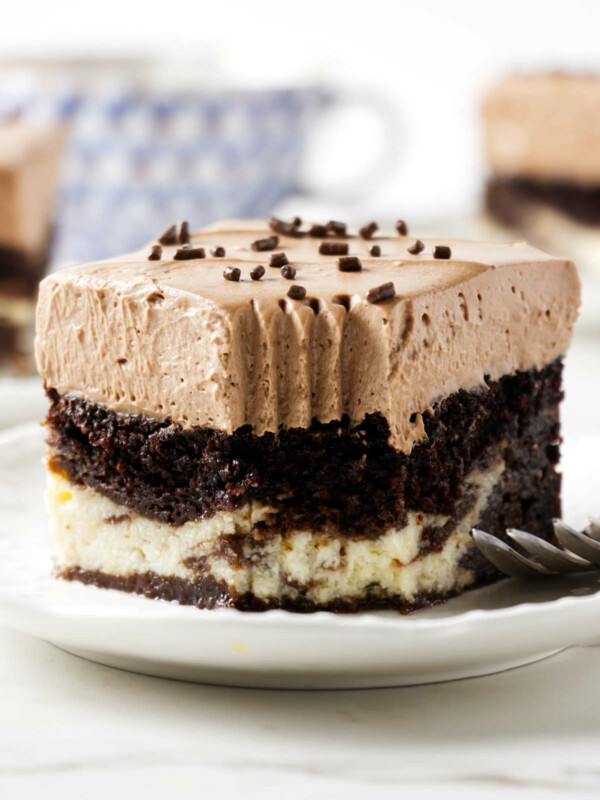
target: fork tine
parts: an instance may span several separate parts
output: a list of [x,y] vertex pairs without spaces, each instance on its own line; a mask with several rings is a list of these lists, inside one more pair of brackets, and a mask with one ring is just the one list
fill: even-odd
[[539,578],[550,573],[546,568],[523,556],[504,542],[485,532],[477,529],[472,529],[471,534],[477,547],[488,560],[501,571],[510,577],[521,578]]
[[536,536],[516,529],[508,529],[507,534],[525,550],[527,554],[537,560],[550,571],[558,573],[578,572],[589,569],[593,569],[594,565],[580,557],[564,551]]
[[592,518],[588,526],[584,529],[583,533],[591,538],[596,541],[600,541],[600,518]]
[[555,533],[561,545],[573,553],[589,561],[596,566],[600,566],[600,542],[596,542],[585,534],[575,530],[560,520],[554,519],[553,524]]

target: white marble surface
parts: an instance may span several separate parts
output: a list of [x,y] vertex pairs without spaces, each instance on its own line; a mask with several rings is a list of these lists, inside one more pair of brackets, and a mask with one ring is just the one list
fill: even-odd
[[[354,692],[293,692],[226,689],[166,681],[113,670],[70,656],[42,641],[0,630],[0,798],[103,798],[107,796],[156,798],[175,797],[295,799],[399,798],[403,788],[423,798],[508,798],[599,797],[600,787],[600,646],[574,648],[534,665],[488,677],[422,687]],[[567,370],[567,398],[563,415],[565,435],[585,438],[591,414],[597,413],[600,394],[600,342],[581,338],[571,353]],[[598,432],[600,420],[591,423]]]
[[0,795],[4,798],[57,797],[103,798],[116,790],[117,796],[253,798],[396,798],[401,785],[421,797],[499,798],[564,796],[569,789],[581,797],[598,797],[600,790],[600,647],[575,648],[538,664],[490,677],[415,688],[350,692],[302,693],[223,689],[154,679],[105,668],[68,655],[40,641],[2,631],[0,639]]

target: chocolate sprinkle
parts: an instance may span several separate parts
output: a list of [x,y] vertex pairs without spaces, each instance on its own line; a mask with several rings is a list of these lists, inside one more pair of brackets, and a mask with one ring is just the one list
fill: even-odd
[[444,245],[436,245],[433,250],[433,257],[436,259],[451,259],[451,247]]
[[240,268],[234,267],[227,267],[223,272],[223,276],[226,280],[230,281],[234,281],[236,282],[240,280],[241,272]]
[[425,249],[425,245],[421,240],[417,239],[414,243],[407,248],[408,252],[415,255],[421,253]]
[[378,226],[376,222],[372,221],[359,229],[359,233],[362,238],[367,240],[372,238],[373,234],[378,230]]
[[182,221],[180,225],[179,231],[178,242],[181,244],[186,244],[190,242],[190,238],[189,225],[188,221]]
[[306,295],[306,289],[303,287],[298,285],[294,285],[290,287],[287,293],[288,297],[295,300],[302,300]]
[[322,238],[327,236],[327,229],[325,225],[319,224],[313,224],[308,232],[309,236],[316,238]]
[[321,241],[318,252],[323,255],[348,255],[348,243]]
[[262,239],[255,240],[251,245],[252,250],[261,252],[264,251],[269,251],[275,249],[279,242],[278,236],[271,236],[266,238]]
[[408,235],[408,227],[405,221],[403,220],[398,220],[396,223],[396,229],[399,235],[404,236]]
[[214,257],[223,257],[227,254],[226,253],[225,249],[221,246],[217,246],[210,249],[210,254]]
[[204,248],[198,247],[193,248],[188,243],[178,248],[174,256],[174,260],[183,260],[204,259],[206,256]]
[[346,272],[362,271],[362,266],[361,262],[358,257],[354,256],[345,256],[337,259],[337,267],[339,271]]
[[177,227],[175,224],[171,224],[158,238],[158,242],[162,245],[172,245],[177,243]]
[[330,220],[326,225],[327,232],[334,235],[339,236],[347,236],[347,227],[346,223]]
[[289,264],[282,267],[281,272],[282,276],[287,279],[290,280],[294,279],[296,275],[296,268]]
[[287,256],[284,252],[279,252],[271,255],[269,265],[271,267],[279,268],[284,266],[289,263]]
[[150,252],[147,257],[147,260],[152,261],[156,261],[161,260],[162,252],[162,247],[159,245],[152,245]]
[[393,282],[387,282],[368,291],[366,296],[367,302],[375,304],[395,296],[395,287]]
[[369,249],[369,254],[373,257],[379,257],[381,254],[381,249],[379,245],[372,245]]
[[265,269],[262,265],[258,265],[250,271],[250,276],[252,280],[257,281],[263,277],[265,273]]
[[269,221],[269,225],[272,230],[282,235],[298,238],[304,236],[304,233],[299,230],[301,223],[300,217],[294,217],[293,221],[287,222],[274,217],[271,217]]

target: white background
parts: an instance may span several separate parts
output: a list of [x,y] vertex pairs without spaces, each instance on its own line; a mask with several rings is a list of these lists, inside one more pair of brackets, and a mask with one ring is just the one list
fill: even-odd
[[[321,81],[390,98],[402,118],[401,133],[394,143],[400,159],[394,171],[385,170],[365,184],[360,209],[383,213],[395,204],[399,215],[412,219],[459,212],[474,205],[481,183],[477,107],[482,93],[492,80],[509,70],[534,67],[588,68],[600,65],[600,3],[594,0],[377,0],[367,2],[322,0],[228,0],[170,0],[166,2],[107,0],[92,3],[85,0],[28,0],[5,3],[6,9],[0,29],[0,56],[79,55],[162,55],[173,61],[192,58],[214,65],[214,69],[202,69],[200,81],[215,81],[226,70],[233,83],[279,83]],[[353,171],[368,158],[367,134],[377,132],[358,113],[338,126],[337,135],[323,136],[318,159],[312,159],[323,179]]]

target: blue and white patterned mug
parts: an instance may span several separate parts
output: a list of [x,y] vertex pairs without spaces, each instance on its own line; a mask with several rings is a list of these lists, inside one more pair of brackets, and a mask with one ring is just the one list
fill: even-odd
[[[74,65],[56,66],[42,76],[40,65],[18,70],[18,80],[3,79],[0,94],[0,116],[18,114],[34,118],[52,118],[67,122],[70,132],[57,211],[56,263],[63,264],[102,258],[135,249],[156,236],[169,222],[188,217],[195,228],[222,218],[267,215],[279,201],[300,189],[300,167],[314,121],[322,110],[348,98],[318,86],[276,89],[160,90],[139,79],[140,70],[110,69],[110,80],[105,80],[110,63],[93,66],[91,82],[89,64],[82,82]],[[367,97],[366,102],[381,118],[386,116],[386,107]],[[388,115],[385,124],[389,134],[394,123]]]

